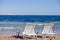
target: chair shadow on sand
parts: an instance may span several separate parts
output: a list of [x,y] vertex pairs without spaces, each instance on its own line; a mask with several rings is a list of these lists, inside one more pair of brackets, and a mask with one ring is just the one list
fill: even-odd
[[18,36],[14,35],[13,37],[12,35],[12,38],[16,38],[23,39],[23,37],[22,36]]
[[17,34],[12,36],[14,38],[24,39],[22,38],[24,37],[19,35],[20,33],[19,31]]

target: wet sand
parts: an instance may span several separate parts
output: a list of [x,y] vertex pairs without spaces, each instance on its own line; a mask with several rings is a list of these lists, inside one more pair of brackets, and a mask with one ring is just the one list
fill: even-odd
[[[50,37],[46,38],[46,37],[43,38],[39,37],[35,38],[25,38],[25,40],[60,40],[60,36],[56,36],[54,37]],[[24,40],[20,38],[18,38],[14,37],[16,36],[8,35],[0,35],[0,40]]]

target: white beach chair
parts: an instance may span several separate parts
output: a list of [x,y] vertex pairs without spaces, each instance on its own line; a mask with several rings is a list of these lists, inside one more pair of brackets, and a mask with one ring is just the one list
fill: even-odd
[[27,23],[25,27],[25,30],[23,31],[23,35],[34,36],[35,38],[36,34],[34,30],[36,24],[32,23]]
[[53,32],[52,28],[54,24],[50,23],[46,23],[45,25],[44,23],[44,28],[42,32],[43,35],[48,36],[54,36],[55,33]]

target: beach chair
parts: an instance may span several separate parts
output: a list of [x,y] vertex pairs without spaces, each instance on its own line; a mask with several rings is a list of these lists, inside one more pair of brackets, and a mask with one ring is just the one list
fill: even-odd
[[23,36],[26,36],[24,37],[29,36],[33,36],[35,39],[36,34],[34,30],[36,24],[32,23],[27,23],[25,27],[25,30],[23,32]]
[[54,24],[50,23],[46,23],[45,25],[44,23],[44,27],[42,33],[44,36],[54,36],[55,34],[52,29],[52,28]]

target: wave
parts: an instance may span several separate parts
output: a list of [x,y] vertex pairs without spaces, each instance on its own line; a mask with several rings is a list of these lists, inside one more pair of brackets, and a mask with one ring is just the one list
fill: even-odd
[[0,27],[0,29],[14,29],[14,27]]

